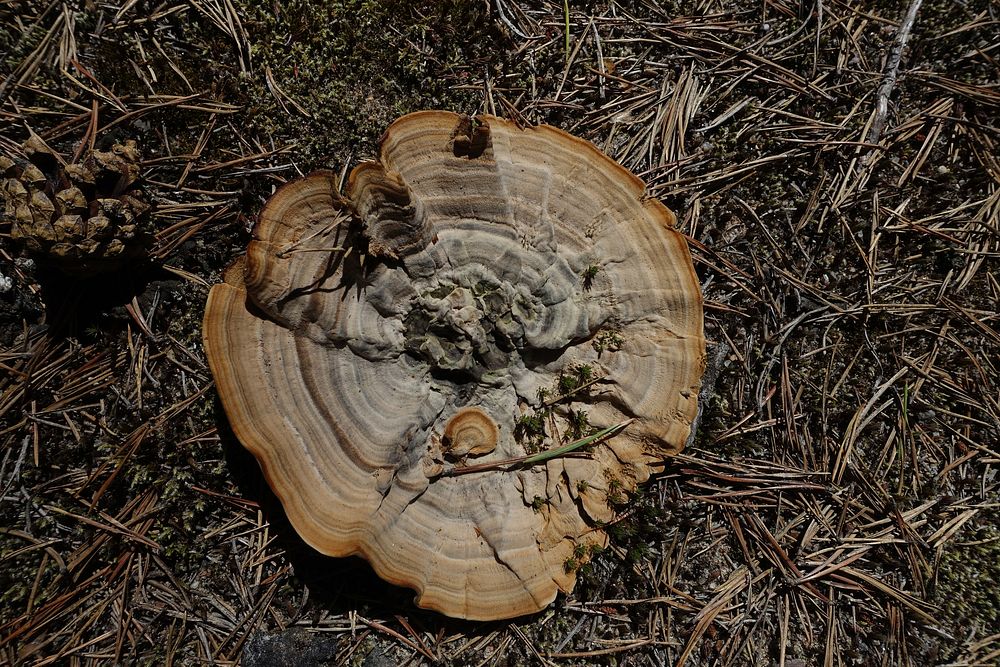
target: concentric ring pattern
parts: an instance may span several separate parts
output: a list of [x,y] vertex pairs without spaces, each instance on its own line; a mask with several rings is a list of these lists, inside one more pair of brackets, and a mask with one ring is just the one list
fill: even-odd
[[[333,556],[362,555],[387,581],[414,588],[418,605],[470,620],[507,618],[538,611],[575,583],[575,566],[608,540],[599,526],[613,518],[617,496],[642,482],[682,447],[690,431],[704,360],[701,296],[687,247],[669,210],[646,195],[643,183],[588,143],[548,126],[523,128],[499,118],[432,111],[406,115],[386,130],[377,160],[355,167],[342,198],[331,173],[321,171],[281,187],[263,210],[246,255],[210,293],[204,323],[205,347],[226,413],[239,439],[256,456],[297,531],[317,550]],[[624,432],[584,452],[522,466],[484,466],[559,446],[575,437],[634,418]],[[456,413],[472,408],[479,423],[469,422],[457,445],[445,429]],[[454,474],[472,465],[481,472]]]

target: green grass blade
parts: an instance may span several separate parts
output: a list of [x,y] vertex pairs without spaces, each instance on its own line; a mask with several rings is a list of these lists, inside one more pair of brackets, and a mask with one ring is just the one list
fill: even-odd
[[522,465],[531,465],[561,456],[594,443],[595,442],[604,438],[613,436],[624,429],[634,420],[630,419],[613,426],[604,429],[584,438],[574,441],[563,446],[545,451],[528,457],[523,460]]

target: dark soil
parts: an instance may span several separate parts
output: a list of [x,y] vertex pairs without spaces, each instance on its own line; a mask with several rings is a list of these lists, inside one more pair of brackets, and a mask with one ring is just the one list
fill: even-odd
[[[994,3],[925,1],[905,28],[906,6],[891,3],[607,2],[376,2],[205,0],[134,2],[10,0],[0,4],[0,153],[23,163],[22,142],[34,132],[68,159],[80,148],[136,139],[143,153],[144,192],[156,203],[152,257],[111,276],[67,280],[12,241],[9,216],[0,218],[0,664],[489,665],[556,664],[681,665],[983,665],[1000,663],[1000,315],[1000,23]],[[612,532],[613,546],[587,567],[575,591],[539,615],[509,623],[464,623],[413,607],[410,592],[380,582],[363,561],[322,558],[295,535],[253,461],[232,437],[215,396],[201,343],[201,319],[208,288],[245,248],[254,217],[277,184],[323,166],[340,171],[373,154],[382,131],[396,116],[430,107],[553,124],[587,139],[632,170],[677,214],[703,283],[710,362],[699,429],[690,447],[636,497]],[[902,43],[894,86],[884,88],[897,45]]]

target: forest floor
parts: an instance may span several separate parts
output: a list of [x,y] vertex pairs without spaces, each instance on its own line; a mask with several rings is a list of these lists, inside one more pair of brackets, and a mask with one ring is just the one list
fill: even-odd
[[[34,133],[69,159],[82,147],[135,139],[143,155],[144,187],[155,208],[152,258],[109,277],[66,280],[23,254],[0,222],[0,663],[16,665],[194,664],[293,665],[992,665],[1000,662],[1000,15],[992,2],[715,1],[562,3],[549,1],[417,2],[194,0],[0,0],[0,153],[23,163],[22,142]],[[689,240],[705,296],[709,363],[695,442],[647,487],[574,591],[537,616],[501,623],[461,623],[412,606],[412,592],[381,583],[363,560],[323,558],[298,539],[251,458],[228,432],[201,345],[201,319],[208,289],[245,247],[256,212],[278,184],[322,166],[340,171],[374,154],[380,134],[398,115],[427,108],[500,115],[526,123],[549,123],[589,140],[647,181],[650,193],[671,207]]]

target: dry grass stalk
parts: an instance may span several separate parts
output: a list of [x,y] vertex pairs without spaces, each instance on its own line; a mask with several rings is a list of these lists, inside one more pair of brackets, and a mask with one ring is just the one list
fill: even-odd
[[[211,409],[211,391],[193,315],[272,185],[327,161],[342,166],[378,138],[354,139],[350,150],[318,156],[308,147],[331,117],[324,91],[359,68],[308,15],[273,17],[235,0],[161,3],[149,11],[134,1],[99,4],[104,23],[60,2],[0,5],[0,22],[14,38],[0,70],[0,152],[20,159],[20,143],[32,131],[68,161],[79,148],[119,133],[144,139],[146,177],[158,196],[156,260],[171,268],[111,306],[97,299],[86,318],[55,302],[41,322],[38,298],[52,293],[0,238],[0,274],[12,281],[0,323],[0,565],[12,576],[0,609],[0,662],[28,664],[249,664],[269,647],[323,649],[335,665],[381,651],[398,664],[570,664],[614,659],[623,664],[846,664],[859,654],[891,664],[985,665],[998,661],[1000,638],[988,630],[997,606],[974,584],[996,560],[1000,403],[1000,274],[1000,178],[995,23],[985,2],[949,7],[914,2],[902,17],[836,0],[812,4],[691,2],[670,11],[651,1],[576,9],[561,2],[497,1],[476,17],[442,19],[431,6],[395,12],[379,31],[394,35],[391,61],[370,52],[393,85],[337,92],[336,114],[407,104],[494,109],[524,125],[544,120],[584,136],[648,180],[654,193],[678,211],[703,279],[715,376],[695,443],[615,525],[617,545],[595,560],[588,584],[554,611],[515,626],[454,625],[406,607],[397,591],[377,587],[357,565],[316,563],[254,479],[238,481],[239,458],[228,463]],[[313,85],[305,51],[275,53],[269,43],[323,49],[324,86]],[[341,30],[360,20],[326,5]],[[336,129],[355,138],[364,124],[354,117]]]

